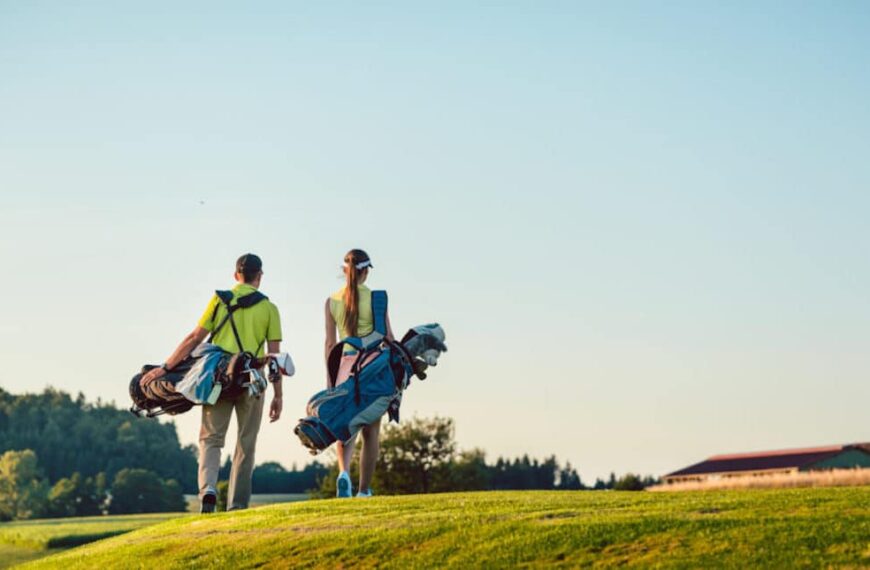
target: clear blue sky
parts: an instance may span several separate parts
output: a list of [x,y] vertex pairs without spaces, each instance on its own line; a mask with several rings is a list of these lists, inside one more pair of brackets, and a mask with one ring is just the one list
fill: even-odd
[[[285,415],[276,425],[263,424],[258,459],[303,463],[309,459],[291,431],[309,396],[322,386],[323,299],[340,285],[340,256],[351,247],[365,247],[375,262],[370,284],[390,290],[395,328],[436,320],[445,325],[451,350],[429,380],[410,388],[403,413],[454,417],[461,447],[483,447],[491,458],[526,453],[572,461],[587,482],[612,470],[662,474],[714,453],[869,440],[870,308],[870,192],[870,5],[864,2],[446,3],[141,2],[8,2],[0,2],[0,252],[4,265],[0,297],[0,386],[13,392],[40,391],[47,385],[127,405],[127,380],[142,362],[161,362],[194,324],[213,290],[231,285],[233,259],[249,250],[265,259],[264,290],[281,308],[286,346],[295,356],[300,373],[286,384]],[[176,420],[183,442],[196,441],[197,411]]]

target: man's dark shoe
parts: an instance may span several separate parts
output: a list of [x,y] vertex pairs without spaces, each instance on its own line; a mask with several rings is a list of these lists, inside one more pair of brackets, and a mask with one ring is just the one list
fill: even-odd
[[216,495],[211,493],[207,493],[202,496],[201,503],[201,514],[214,513],[216,509]]

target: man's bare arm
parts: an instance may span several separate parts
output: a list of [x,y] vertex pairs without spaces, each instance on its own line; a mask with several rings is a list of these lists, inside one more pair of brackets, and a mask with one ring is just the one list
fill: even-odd
[[166,361],[167,368],[171,369],[178,365],[187,358],[194,349],[206,339],[209,333],[204,327],[197,326],[192,332],[188,334]]
[[[269,412],[270,422],[275,422],[280,418],[283,406],[283,394],[282,379],[280,376],[272,385],[274,389],[273,398],[271,402]],[[280,352],[280,341],[267,341],[267,353],[272,354],[276,354]]]
[[[210,332],[202,327],[197,326],[192,332],[187,335],[184,339],[167,359],[165,363],[166,368],[170,370],[178,365],[188,357],[195,347],[202,343],[207,337]],[[161,367],[153,369],[144,375],[142,380],[150,380],[162,377],[166,373],[166,369]]]

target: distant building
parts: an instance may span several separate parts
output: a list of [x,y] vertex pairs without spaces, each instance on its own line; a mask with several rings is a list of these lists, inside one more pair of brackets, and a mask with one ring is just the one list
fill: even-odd
[[665,484],[737,477],[757,476],[833,469],[870,468],[870,443],[853,444],[801,449],[795,449],[714,456],[706,460],[669,474],[662,478]]

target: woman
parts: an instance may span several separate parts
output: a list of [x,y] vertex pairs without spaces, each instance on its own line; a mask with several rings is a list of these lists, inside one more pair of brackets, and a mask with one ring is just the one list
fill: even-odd
[[[367,253],[357,248],[345,254],[343,271],[346,278],[346,285],[326,300],[325,309],[326,332],[325,353],[327,358],[339,339],[350,337],[362,337],[374,332],[374,319],[371,301],[371,290],[364,285],[370,270],[373,266]],[[360,460],[360,477],[357,497],[372,497],[372,492],[370,486],[379,451],[380,418],[378,420],[362,428],[362,448]],[[338,497],[352,497],[352,487],[349,473],[355,444],[352,440],[346,444],[337,441],[338,462],[340,472],[336,482]],[[351,368],[356,358],[356,352],[346,345],[337,376],[336,386],[348,379]],[[392,340],[393,336],[388,315],[386,321],[388,339]]]

